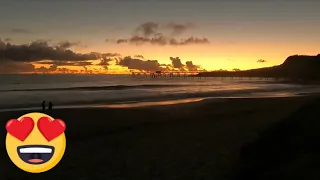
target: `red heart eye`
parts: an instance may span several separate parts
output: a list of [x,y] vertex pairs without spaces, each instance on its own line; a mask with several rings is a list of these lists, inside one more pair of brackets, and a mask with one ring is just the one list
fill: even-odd
[[39,130],[45,138],[49,141],[50,141],[62,134],[65,130],[66,129],[66,125],[65,125],[64,121],[60,120],[61,119],[56,119],[52,121],[50,118],[47,117],[43,117],[39,119],[37,125]]
[[25,117],[20,120],[20,121],[16,119],[12,119],[7,122],[6,124],[6,128],[7,132],[21,141],[24,141],[32,131],[34,127],[34,122],[32,118],[28,117]]

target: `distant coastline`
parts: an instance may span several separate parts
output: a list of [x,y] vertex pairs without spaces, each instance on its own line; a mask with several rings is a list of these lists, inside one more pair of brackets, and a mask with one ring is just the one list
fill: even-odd
[[298,81],[319,82],[320,78],[320,72],[319,74],[320,66],[320,54],[316,55],[317,56],[297,55],[290,56],[280,65],[270,67],[254,69],[249,70],[229,71],[220,71],[202,72],[194,76],[207,77],[258,77],[273,78],[277,79],[278,78],[283,78]]

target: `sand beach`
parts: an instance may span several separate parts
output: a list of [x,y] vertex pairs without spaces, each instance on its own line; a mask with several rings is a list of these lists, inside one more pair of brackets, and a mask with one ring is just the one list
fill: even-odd
[[[284,123],[292,123],[290,119],[293,114],[301,111],[301,107],[310,105],[318,100],[318,95],[307,96],[266,98],[240,98],[210,99],[193,102],[167,105],[115,108],[100,107],[82,108],[55,109],[49,114],[55,118],[63,119],[67,125],[66,133],[67,141],[66,153],[61,161],[54,169],[42,174],[31,175],[20,170],[11,162],[6,153],[3,142],[0,146],[0,163],[2,179],[6,180],[13,179],[57,179],[64,178],[81,180],[90,179],[138,180],[177,179],[240,179],[244,178],[263,179],[264,176],[253,176],[252,167],[257,168],[257,173],[272,173],[257,162],[251,160],[250,152],[257,153],[253,150],[258,151],[255,144],[259,142],[265,132],[272,134],[274,129]],[[8,119],[19,117],[29,111],[0,112],[2,128]],[[259,150],[256,160],[261,156],[268,157],[268,153]],[[5,127],[1,134],[4,143]],[[279,131],[275,139],[283,137]],[[244,153],[244,148],[247,148],[249,153]],[[280,174],[273,172],[273,177]],[[282,177],[286,177],[286,173],[282,173]],[[272,142],[265,142],[271,146]],[[305,119],[297,119],[298,122]],[[298,134],[293,138],[299,138]],[[303,132],[299,132],[302,137]]]

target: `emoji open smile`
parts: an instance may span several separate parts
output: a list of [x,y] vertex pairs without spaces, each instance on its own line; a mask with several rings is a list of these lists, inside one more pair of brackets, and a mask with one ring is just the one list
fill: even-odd
[[66,140],[65,133],[66,125],[63,120],[59,119],[55,119],[45,114],[36,112],[26,114],[16,119],[10,119],[6,124],[7,135],[6,136],[6,145],[7,153],[12,162],[20,169],[30,173],[42,173],[47,171],[51,169],[57,165],[60,161],[65,153],[66,145]]
[[27,145],[25,146],[19,146],[17,149],[19,157],[25,162],[31,164],[42,164],[48,162],[52,157],[54,153],[54,148],[53,146],[39,145]]

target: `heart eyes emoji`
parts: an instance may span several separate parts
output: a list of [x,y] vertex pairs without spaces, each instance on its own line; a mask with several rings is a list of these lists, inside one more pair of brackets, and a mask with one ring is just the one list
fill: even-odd
[[[28,117],[23,117],[20,121],[16,119],[12,119],[7,122],[6,124],[6,128],[7,132],[21,141],[24,141],[30,134],[34,128],[34,122],[32,118]],[[47,117],[43,117],[38,120],[37,125],[39,130],[45,138],[49,141],[53,140],[64,132],[66,128],[65,122],[59,119],[51,120],[51,119]]]
[[9,120],[6,124],[6,129],[11,135],[15,137],[21,141],[24,141],[32,131],[34,127],[34,122],[32,118],[28,117],[25,117],[20,120],[14,119]]
[[65,130],[66,126],[64,122],[65,121],[59,120],[61,119],[56,119],[52,121],[50,118],[46,117],[43,117],[39,119],[37,125],[39,130],[45,138],[49,141],[50,141],[62,134]]

